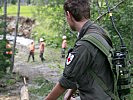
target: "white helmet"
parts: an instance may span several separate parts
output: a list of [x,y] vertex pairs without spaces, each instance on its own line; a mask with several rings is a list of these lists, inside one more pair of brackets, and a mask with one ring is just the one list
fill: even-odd
[[63,36],[62,39],[66,39],[66,36]]
[[41,43],[43,40],[44,42],[43,38],[40,38]]

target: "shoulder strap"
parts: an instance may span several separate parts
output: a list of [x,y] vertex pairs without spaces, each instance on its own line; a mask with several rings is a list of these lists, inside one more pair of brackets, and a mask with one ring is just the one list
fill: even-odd
[[113,50],[113,49],[107,42],[100,34],[91,33],[86,35],[82,38],[80,39],[83,40],[90,42],[103,52],[107,57],[111,67],[111,69],[113,69],[112,66],[112,59],[111,54]]
[[[81,38],[81,42],[83,39],[83,41],[87,41],[93,44],[94,45],[104,53],[107,57],[110,64],[110,66],[113,73],[112,63],[112,59],[110,51],[111,53],[112,49],[112,48],[103,37],[98,34],[93,33],[89,33],[91,34],[88,34]],[[117,92],[117,86],[116,88],[117,84],[117,80],[114,73],[113,72],[114,76],[114,93],[108,89],[108,88],[104,82],[93,70],[94,69],[90,69],[88,70],[89,72],[97,82],[103,89],[105,92],[106,93],[113,99],[115,100],[119,100],[119,98]]]
[[82,39],[81,37],[81,40],[85,40],[90,42],[98,48],[107,56],[111,53],[109,51],[112,49],[110,45],[109,47],[109,45],[103,37],[98,34],[92,33],[93,34],[89,34],[85,35]]

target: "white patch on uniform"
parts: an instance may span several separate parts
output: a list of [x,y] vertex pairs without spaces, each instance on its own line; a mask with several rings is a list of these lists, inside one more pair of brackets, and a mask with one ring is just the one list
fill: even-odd
[[66,61],[66,65],[68,65],[73,61],[74,55],[70,53],[69,54]]

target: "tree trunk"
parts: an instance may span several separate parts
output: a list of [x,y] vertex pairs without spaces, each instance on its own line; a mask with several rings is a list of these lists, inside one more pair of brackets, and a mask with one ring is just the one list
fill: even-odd
[[20,12],[20,0],[18,0],[18,9],[16,21],[15,33],[13,46],[12,51],[13,51],[12,58],[11,57],[12,64],[10,68],[11,73],[12,72],[14,65],[14,57],[15,53],[16,41],[18,30],[18,25]]
[[2,0],[0,0],[0,9],[2,6]]
[[6,26],[7,22],[6,24],[7,14],[7,0],[4,0],[4,31],[3,38],[5,41],[6,38],[7,29],[6,31],[7,28],[7,24]]
[[31,1],[32,0],[27,0],[27,5],[30,5]]

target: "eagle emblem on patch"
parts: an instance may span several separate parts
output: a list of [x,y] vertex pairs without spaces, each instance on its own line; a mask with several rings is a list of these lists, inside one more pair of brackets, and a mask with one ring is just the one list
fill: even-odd
[[74,55],[70,53],[69,54],[66,61],[66,65],[68,65],[73,61],[74,57]]

